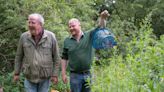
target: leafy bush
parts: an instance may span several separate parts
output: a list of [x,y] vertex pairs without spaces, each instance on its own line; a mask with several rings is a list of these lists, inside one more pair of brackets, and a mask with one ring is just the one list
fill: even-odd
[[24,92],[24,87],[23,83],[24,77],[23,78],[21,74],[20,81],[18,82],[14,82],[13,79],[13,73],[9,73],[5,75],[1,75],[0,78],[0,80],[2,80],[0,85],[2,86],[4,92]]
[[[164,51],[163,53],[164,45],[163,26],[162,27],[163,19],[163,0],[151,0],[151,2],[148,0],[131,0],[127,2],[127,0],[117,0],[116,4],[110,3],[114,0],[63,0],[9,0],[0,0],[0,22],[1,20],[0,29],[0,81],[0,86],[4,87],[4,92],[23,92],[23,76],[21,76],[21,81],[15,84],[12,80],[12,74],[14,62],[15,53],[19,37],[22,32],[27,31],[26,22],[28,15],[35,12],[39,13],[43,15],[45,19],[45,28],[55,33],[59,43],[59,47],[62,48],[64,38],[69,35],[67,32],[67,22],[70,18],[74,17],[79,18],[82,22],[82,30],[87,30],[94,26],[94,23],[98,16],[98,12],[103,7],[102,5],[109,6],[107,7],[113,15],[109,18],[109,22],[112,20],[113,23],[108,23],[108,27],[110,27],[115,35],[118,43],[118,46],[113,49],[108,49],[104,51],[98,51],[98,59],[99,59],[93,67],[94,78],[92,87],[94,92],[139,92],[162,92],[164,89],[164,71],[163,69],[164,65],[163,60],[164,62]],[[69,88],[69,84],[66,85],[62,83],[60,77],[59,84],[55,86],[53,85],[51,86],[62,92],[67,90]],[[150,22],[149,18],[144,20],[140,23],[145,15],[150,12],[152,12],[152,21]],[[156,39],[156,38],[152,33],[152,31],[158,35],[156,36],[160,36],[160,39]],[[153,31],[151,27],[154,27]]]
[[102,59],[99,60],[105,62],[100,64],[102,65],[100,66],[93,66],[93,78],[92,91],[95,92],[162,92],[164,89],[164,61],[164,49],[164,39],[162,35],[160,40],[156,40],[156,39],[152,33],[153,30],[152,30],[150,22],[149,16],[145,18],[141,24],[141,26],[137,33],[128,41],[124,41],[123,48],[125,48],[126,53],[122,54],[119,49],[120,48],[117,48],[123,44],[119,44],[123,42],[118,42],[118,46],[113,49],[114,50],[107,53],[113,53],[111,57],[110,58]]

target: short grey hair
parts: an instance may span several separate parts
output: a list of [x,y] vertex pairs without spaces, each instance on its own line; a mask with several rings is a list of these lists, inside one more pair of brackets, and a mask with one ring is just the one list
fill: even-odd
[[29,15],[28,18],[33,16],[37,16],[38,18],[39,23],[40,22],[43,27],[44,23],[44,19],[42,15],[38,13],[33,13]]
[[79,24],[80,26],[80,22],[77,18],[74,18],[70,19],[68,23],[75,22]]

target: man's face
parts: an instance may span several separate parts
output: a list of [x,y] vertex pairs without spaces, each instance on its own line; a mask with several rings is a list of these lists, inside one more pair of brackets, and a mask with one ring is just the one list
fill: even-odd
[[80,33],[81,27],[79,22],[75,21],[71,21],[71,23],[70,21],[68,25],[69,27],[69,32],[70,32],[72,36],[78,35]]
[[41,23],[39,22],[37,17],[33,16],[32,16],[28,18],[28,27],[31,34],[31,35],[35,36],[38,35],[41,27]]

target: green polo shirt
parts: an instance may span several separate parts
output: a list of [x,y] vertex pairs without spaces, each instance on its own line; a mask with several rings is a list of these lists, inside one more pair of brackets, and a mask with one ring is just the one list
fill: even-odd
[[84,32],[79,42],[77,42],[75,38],[71,37],[67,37],[64,42],[64,46],[62,55],[62,59],[68,60],[70,62],[68,63],[71,71],[74,71],[79,72],[89,70],[91,67],[92,62],[94,53],[94,50],[92,46],[91,35],[92,35],[92,31],[88,31],[90,32]]

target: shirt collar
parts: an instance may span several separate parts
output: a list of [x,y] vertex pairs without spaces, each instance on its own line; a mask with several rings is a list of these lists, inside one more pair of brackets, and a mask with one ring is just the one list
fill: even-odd
[[[81,37],[85,36],[84,35],[84,32],[82,30],[81,32]],[[76,39],[71,35],[70,38],[72,39]]]
[[[46,38],[47,36],[47,34],[46,34],[44,29],[42,29],[42,32],[38,35],[42,37],[40,38]],[[28,36],[29,38],[33,38],[30,32],[28,30]]]

